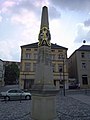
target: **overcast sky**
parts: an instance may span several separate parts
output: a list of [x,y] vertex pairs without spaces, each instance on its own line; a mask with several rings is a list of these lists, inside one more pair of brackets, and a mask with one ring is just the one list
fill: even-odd
[[90,44],[90,0],[0,0],[0,59],[5,60],[20,61],[21,51],[21,50],[20,46],[33,43],[36,42],[38,42],[38,36],[40,28],[41,16],[42,7],[46,5],[48,7],[49,21],[49,25],[51,36],[51,41],[52,43],[56,43],[61,46],[68,48],[68,49],[67,53],[68,57],[77,49],[82,45],[84,44],[83,41],[83,40],[87,40],[86,41],[85,45]]

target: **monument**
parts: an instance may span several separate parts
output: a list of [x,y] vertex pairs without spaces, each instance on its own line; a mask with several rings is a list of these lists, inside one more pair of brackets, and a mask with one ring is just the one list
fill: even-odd
[[51,42],[50,44],[51,37],[49,28],[48,13],[48,9],[45,5],[42,9],[42,14],[41,21],[40,32],[38,38],[39,42],[38,43],[38,57],[36,71],[35,81],[33,86],[32,89],[32,111],[31,116],[32,114],[32,120],[52,120],[56,119],[56,97],[57,91],[54,85],[53,78],[52,66],[51,57]]

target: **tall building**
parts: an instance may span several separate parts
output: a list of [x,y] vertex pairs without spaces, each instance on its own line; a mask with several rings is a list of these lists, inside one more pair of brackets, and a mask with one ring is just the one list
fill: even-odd
[[[21,46],[21,62],[20,75],[19,84],[21,89],[31,89],[32,86],[34,82],[35,78],[36,65],[37,59],[37,53],[38,43],[34,43],[30,44]],[[51,52],[52,64],[53,74],[54,80],[53,78],[54,85],[58,88],[63,85],[63,80],[65,80],[65,86],[67,90],[68,86],[68,76],[67,61],[67,51],[68,49],[64,47],[60,46],[56,44],[51,43]]]
[[0,58],[0,86],[4,86],[4,67],[3,62]]
[[90,45],[82,45],[81,47],[74,51],[76,52],[72,53],[72,54],[69,58],[69,66],[68,64],[69,70],[69,78],[74,78],[74,82],[77,84],[79,84],[81,88],[90,88]]

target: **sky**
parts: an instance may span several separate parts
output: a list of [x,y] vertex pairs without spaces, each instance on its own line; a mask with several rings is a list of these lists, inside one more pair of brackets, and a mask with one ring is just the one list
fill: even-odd
[[[10,61],[20,61],[21,59],[21,48],[20,46],[33,43],[38,42],[38,36],[40,29],[42,6],[47,6],[48,8],[49,22],[49,27],[51,35],[51,43],[55,43],[58,45],[68,48],[67,55],[68,57],[77,49],[81,46],[84,45],[90,45],[90,0],[0,0],[0,59]],[[85,39],[86,43],[82,43]]]

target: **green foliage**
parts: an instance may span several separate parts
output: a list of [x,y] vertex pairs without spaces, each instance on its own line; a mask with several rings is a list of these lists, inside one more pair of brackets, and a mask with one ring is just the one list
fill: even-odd
[[18,66],[14,63],[11,64],[7,66],[5,66],[5,84],[16,84],[16,80],[20,79],[19,78],[19,70]]

